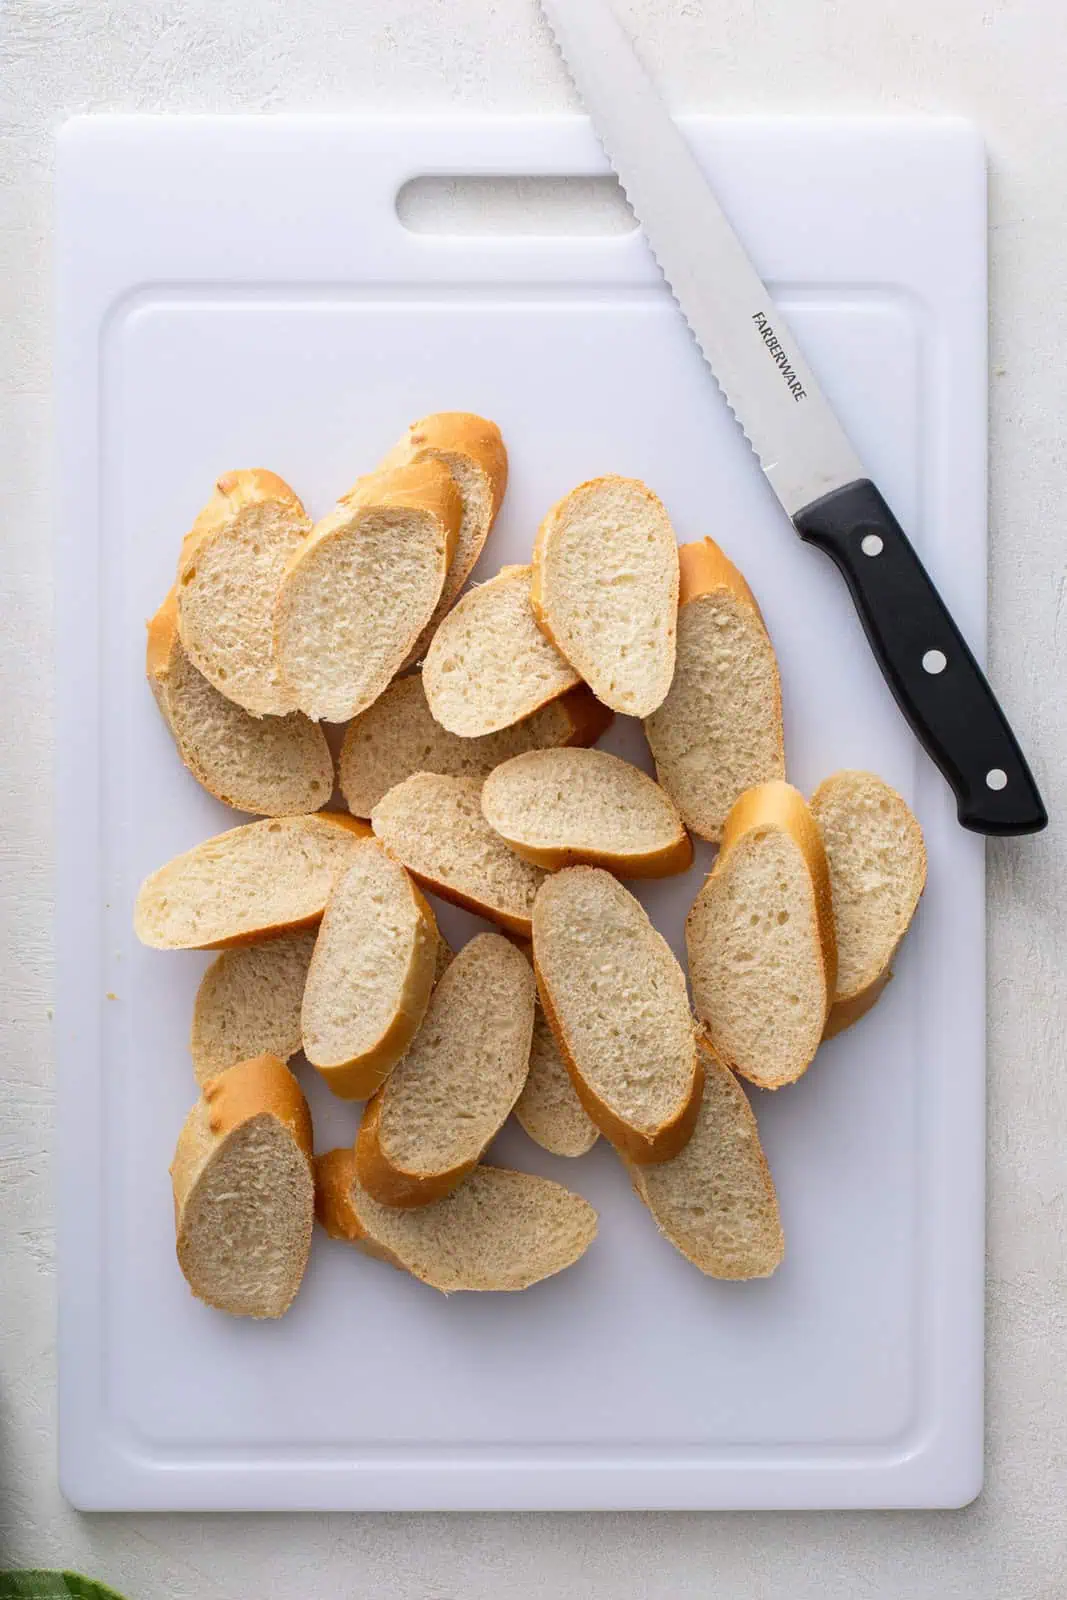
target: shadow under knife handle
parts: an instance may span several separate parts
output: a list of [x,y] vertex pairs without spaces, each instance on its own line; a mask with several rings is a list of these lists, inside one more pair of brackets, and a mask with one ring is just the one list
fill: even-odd
[[960,824],[983,834],[1010,835],[1040,831],[1047,825],[1047,813],[1019,745],[987,681],[917,555],[876,486],[862,478],[828,494],[798,511],[792,520],[801,537],[826,552],[838,566],[848,584],[869,641],[891,691],[914,732],[955,793]]

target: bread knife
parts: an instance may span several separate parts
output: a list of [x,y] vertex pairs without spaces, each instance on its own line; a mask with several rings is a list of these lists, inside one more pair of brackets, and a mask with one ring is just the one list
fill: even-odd
[[539,0],[557,44],[604,148],[703,355],[797,534],[832,558],[848,585],[874,655],[904,716],[954,792],[961,826],[986,835],[1024,834],[1044,829],[1048,816],[1021,749],[981,669],[886,500],[866,472],[775,305],[606,0]]

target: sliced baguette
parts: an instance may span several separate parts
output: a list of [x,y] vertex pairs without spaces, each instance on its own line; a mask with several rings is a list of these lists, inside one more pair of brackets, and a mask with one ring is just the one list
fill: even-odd
[[784,1245],[776,1193],[760,1142],[755,1116],[737,1079],[705,1049],[701,1050],[705,1084],[701,1108],[691,1139],[682,1152],[671,1161],[650,1167],[629,1166],[634,1188],[652,1214],[661,1233],[693,1264],[713,1278],[737,1281],[770,1276],[783,1259]]
[[324,734],[319,727],[297,711],[284,716],[255,717],[222,694],[193,666],[180,640],[177,622],[177,591],[173,588],[148,625],[146,671],[155,699],[175,741],[181,759],[200,784],[222,802],[241,810],[268,816],[306,814],[327,803],[334,787],[333,760]]
[[301,1049],[301,1003],[316,936],[314,930],[306,930],[223,951],[207,969],[201,981],[194,1006],[190,1043],[195,1077],[201,1084],[234,1064],[266,1053],[286,1061]]
[[339,779],[348,807],[356,816],[369,817],[375,805],[392,788],[418,771],[483,780],[500,763],[529,749],[590,745],[596,741],[611,723],[613,714],[582,684],[511,727],[475,739],[449,733],[431,714],[420,674],[416,672],[397,678],[373,705],[347,727],[339,759]]
[[454,1192],[440,1200],[411,1210],[380,1205],[356,1181],[354,1152],[348,1148],[332,1150],[315,1159],[317,1218],[331,1237],[352,1243],[367,1254],[387,1262],[440,1291],[520,1291],[576,1263],[596,1236],[597,1213],[580,1197],[548,1179],[488,1166],[476,1166]]
[[430,415],[411,425],[404,439],[381,461],[380,470],[430,458],[439,460],[450,470],[462,500],[463,512],[455,549],[436,609],[410,653],[408,663],[422,659],[440,621],[452,606],[479,557],[498,514],[507,484],[508,466],[507,453],[498,426],[483,417],[463,412],[444,412]]
[[580,676],[537,626],[530,602],[530,566],[506,566],[493,578],[465,594],[439,626],[428,649],[423,669],[424,690],[432,715],[447,731],[465,738],[481,737],[512,726],[580,684]]
[[525,938],[530,938],[532,906],[546,873],[517,856],[489,826],[481,811],[479,784],[476,780],[419,772],[390,790],[372,810],[372,828],[387,850],[413,874],[421,885],[452,903],[476,913]]
[[284,715],[296,709],[296,701],[279,676],[273,641],[273,607],[286,565],[310,533],[311,524],[298,497],[282,479],[262,468],[228,473],[218,479],[214,495],[183,542],[177,573],[178,627],[183,647],[192,664],[218,691],[254,716]]
[[[314,928],[222,951],[205,972],[196,996],[190,1042],[195,1076],[199,1084],[242,1060],[267,1052],[287,1061],[302,1048],[301,1012],[306,981],[317,935]],[[453,956],[447,941],[438,933],[433,980],[435,984]]]
[[[514,1112],[515,1118],[531,1139],[549,1152],[564,1157],[577,1157],[587,1152],[599,1138],[599,1131],[581,1104],[538,996],[535,1002],[534,1023],[528,1075]],[[529,961],[533,962],[532,943],[515,940]]]
[[516,1119],[530,1138],[550,1153],[563,1157],[577,1157],[587,1152],[597,1142],[599,1131],[579,1099],[553,1033],[538,1002],[535,1011],[528,1075],[514,1112]]
[[610,475],[581,484],[551,508],[540,527],[534,548],[531,605],[544,633],[603,702],[617,712],[646,717],[662,704],[670,688],[675,662],[679,576],[678,551],[674,532],[661,501],[640,481]]
[[890,980],[894,956],[912,920],[926,883],[926,855],[921,827],[903,798],[880,778],[869,772],[844,770],[823,781],[809,802],[826,850],[831,880],[838,960],[837,977],[826,1033],[829,1037],[843,1030],[869,1011]]
[[683,972],[638,901],[610,874],[597,868],[575,867],[547,878],[537,895],[533,917],[533,952],[541,1002],[583,1107],[609,1141],[633,1160],[644,1163],[668,1160],[686,1145],[699,1109],[702,1080]]
[[475,1165],[512,1111],[528,1071],[534,1012],[534,980],[529,964],[520,951],[498,934],[477,935],[454,958],[435,989],[423,1025],[406,1055],[367,1106],[356,1142],[356,1166],[360,1185],[384,1205],[413,1206],[426,1204],[451,1192]]
[[370,831],[365,823],[341,814],[324,812],[302,817],[272,819],[246,824],[213,837],[174,859],[145,879],[138,894],[134,916],[135,931],[142,943],[158,949],[221,948],[255,942],[318,923],[333,884]]
[[645,773],[617,756],[597,749],[541,749],[516,756],[494,769],[482,787],[481,804],[486,821],[520,857],[549,871],[576,864],[602,866],[624,878],[658,878],[686,871],[693,862],[693,845],[672,799]]
[[309,1257],[314,1211],[311,1118],[299,1085],[284,1063],[269,1054],[235,1065],[207,1082],[181,1130],[171,1168],[174,1199],[178,1263],[194,1294],[208,1304],[234,1315],[276,1319],[288,1309],[300,1286]]
[[821,837],[803,797],[787,783],[776,781],[747,790],[727,816],[719,855],[687,918],[686,935],[694,1006],[710,1047],[723,1064],[762,1087],[773,1089],[795,1081],[808,1067],[822,1038],[835,985],[836,955],[829,871]]
[[325,909],[308,975],[302,1003],[303,1052],[337,1096],[364,1100],[382,1084],[409,1046],[429,1004],[440,946],[433,912],[403,867],[390,858],[375,839],[364,840],[346,870],[336,879]]
[[463,517],[462,500],[447,466],[432,457],[361,479],[326,518],[320,521],[286,567],[275,605],[274,639],[279,670],[298,707],[314,719],[341,722],[361,713],[381,694],[404,662],[438,602]]
[[744,578],[712,540],[704,539],[679,548],[680,586],[676,667],[671,687],[662,705],[645,720],[645,731],[661,784],[673,798],[687,826],[702,837],[718,843],[727,814],[741,793],[756,784],[785,777],[781,695],[777,662],[759,608]]

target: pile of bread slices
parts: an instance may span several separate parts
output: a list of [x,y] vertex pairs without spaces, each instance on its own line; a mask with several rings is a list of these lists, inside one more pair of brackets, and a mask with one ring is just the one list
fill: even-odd
[[[542,1147],[572,1159],[607,1138],[664,1236],[704,1273],[734,1280],[771,1274],[784,1254],[778,1204],[741,1079],[774,1090],[804,1074],[823,1038],[858,1019],[877,999],[926,882],[922,833],[902,798],[872,773],[838,772],[808,800],[786,783],[778,667],[757,603],[740,573],[709,538],[679,547],[663,504],[643,483],[613,475],[582,484],[547,512],[527,566],[511,566],[462,593],[504,497],[508,459],[497,427],[469,413],[426,417],[314,527],[286,483],[265,470],[228,473],[182,545],[175,586],[149,625],[147,676],[186,767],[221,801],[261,817],[208,840],[150,875],[139,892],[134,923],[142,941],[159,949],[221,949],[197,993],[190,1048],[201,1093],[181,1132],[172,1168],[179,1263],[196,1296],[234,1314],[277,1317],[292,1303],[307,1264],[315,1212],[327,1232],[442,1289],[521,1289],[577,1261],[597,1232],[593,1208],[557,1182],[484,1163],[483,1155],[511,1113]],[[693,833],[720,846],[686,920],[689,978],[624,881],[682,873],[693,863]],[[287,1062],[300,1051],[340,1098],[366,1102],[352,1145],[315,1156],[308,1104]],[[617,714],[641,720],[658,779],[594,745]],[[481,915],[493,928],[451,952],[424,891]],[[336,765],[321,723],[346,723]]]

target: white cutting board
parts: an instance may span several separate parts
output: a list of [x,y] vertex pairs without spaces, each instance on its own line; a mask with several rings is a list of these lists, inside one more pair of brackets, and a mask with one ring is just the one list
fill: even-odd
[[[973,1498],[981,1483],[984,1006],[983,843],[957,828],[947,791],[897,716],[833,567],[793,537],[665,291],[640,236],[470,239],[408,233],[394,213],[397,189],[416,174],[602,174],[606,167],[584,119],[277,119],[83,119],[62,133],[59,166],[58,955],[61,1483],[81,1509],[747,1507],[952,1506]],[[129,926],[138,881],[172,855],[236,821],[183,771],[143,680],[144,623],[171,581],[179,542],[222,469],[267,464],[292,482],[317,516],[423,412],[465,407],[498,418],[511,451],[512,484],[479,575],[527,558],[540,514],[575,482],[610,470],[644,477],[663,497],[682,540],[711,533],[742,566],[761,601],[782,665],[791,778],[805,790],[842,765],[876,768],[919,812],[930,851],[929,889],[889,990],[872,1017],[828,1046],[799,1085],[754,1100],[782,1208],[788,1256],[771,1281],[723,1285],[704,1278],[660,1239],[607,1146],[568,1164],[508,1129],[493,1155],[573,1184],[600,1209],[600,1236],[578,1267],[519,1296],[442,1296],[317,1234],[306,1284],[281,1323],[233,1321],[193,1301],[174,1261],[168,1161],[194,1089],[186,1045],[193,995],[208,957],[141,950]],[[981,656],[985,621],[985,227],[983,154],[974,133],[956,122],[690,121],[685,129],[851,433]],[[709,851],[690,875],[639,891],[675,948]],[[320,1149],[352,1138],[356,1116],[302,1067]],[[616,727],[608,746],[641,755],[634,728]],[[474,920],[448,912],[445,929],[463,938]]]

